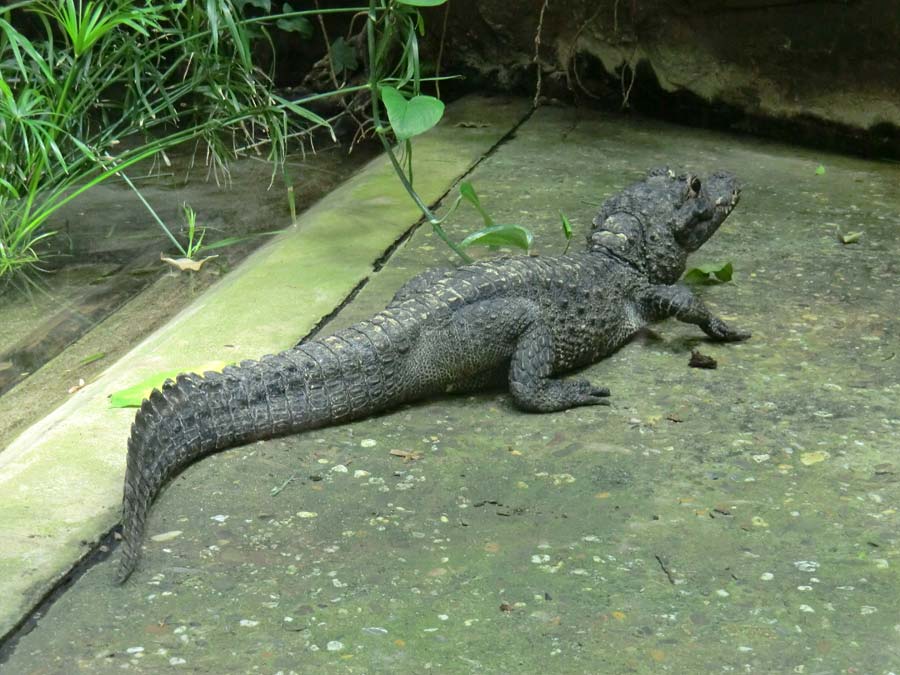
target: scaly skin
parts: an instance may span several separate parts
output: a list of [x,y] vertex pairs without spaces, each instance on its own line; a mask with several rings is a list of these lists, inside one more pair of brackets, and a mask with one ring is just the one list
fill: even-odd
[[715,340],[730,341],[749,338],[717,318],[685,286],[673,285],[684,271],[687,255],[711,236],[737,203],[739,192],[733,176],[716,173],[703,184],[695,177],[659,169],[605,202],[597,218],[585,252],[555,257],[507,257],[485,260],[453,270],[431,270],[409,281],[382,313],[332,335],[216,373],[181,375],[150,395],[137,414],[129,440],[124,495],[123,531],[124,545],[116,580],[124,583],[137,565],[149,507],[165,483],[191,462],[207,454],[255,441],[361,418],[446,391],[468,391],[505,380],[515,403],[526,411],[551,412],[584,405],[608,404],[609,391],[584,380],[557,380],[555,375],[598,360],[616,350],[644,325],[671,316],[697,325]]

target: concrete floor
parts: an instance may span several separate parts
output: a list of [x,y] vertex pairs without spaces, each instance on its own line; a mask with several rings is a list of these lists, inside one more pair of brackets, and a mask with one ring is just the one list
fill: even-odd
[[[709,344],[695,328],[668,320],[585,373],[612,390],[612,406],[545,415],[523,414],[501,393],[448,397],[364,421],[227,451],[194,465],[175,480],[153,508],[143,563],[125,587],[112,587],[113,559],[93,566],[44,613],[2,664],[3,673],[140,672],[383,673],[458,672],[515,673],[900,673],[900,462],[900,346],[897,341],[900,168],[742,138],[561,108],[543,107],[469,176],[496,220],[532,226],[540,253],[550,255],[563,249],[558,209],[574,222],[578,247],[601,200],[659,163],[700,172],[729,168],[745,183],[741,205],[692,263],[732,262],[734,281],[700,289],[704,299],[727,319],[754,332],[749,343]],[[325,329],[330,331],[376,312],[404,280],[422,268],[452,260],[433,234],[421,227]],[[477,227],[478,216],[461,208],[448,228],[457,238]],[[718,359],[717,371],[688,368],[692,347]],[[854,244],[841,244],[836,232],[864,232]]]

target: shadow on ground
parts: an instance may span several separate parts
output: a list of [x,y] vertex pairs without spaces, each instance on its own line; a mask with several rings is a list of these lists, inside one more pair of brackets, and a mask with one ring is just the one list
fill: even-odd
[[[743,139],[556,108],[543,108],[470,177],[497,221],[534,225],[541,254],[563,249],[557,209],[563,209],[583,236],[601,200],[658,163],[697,170],[730,169],[744,181],[743,204],[692,262],[733,262],[736,279],[701,291],[710,306],[754,335],[745,345],[712,345],[693,328],[668,321],[586,373],[613,391],[613,406],[539,416],[520,413],[503,394],[446,398],[361,422],[232,450],[191,467],[169,487],[152,513],[145,559],[127,586],[113,587],[111,561],[92,567],[20,641],[3,668],[14,673],[128,672],[442,672],[676,673],[703,672],[890,673],[900,669],[900,542],[898,538],[900,357],[897,352],[899,168]],[[406,279],[424,266],[450,261],[436,237],[421,229],[328,328],[333,329],[370,314]],[[692,347],[719,360],[717,371],[688,368]],[[450,229],[458,236],[476,227],[476,215],[459,211]],[[840,243],[838,232],[864,232],[855,244]]]

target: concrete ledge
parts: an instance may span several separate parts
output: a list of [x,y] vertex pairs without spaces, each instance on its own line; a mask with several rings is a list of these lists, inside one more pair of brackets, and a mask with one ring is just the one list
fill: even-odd
[[[256,252],[237,269],[51,414],[24,432],[0,454],[0,636],[6,635],[119,519],[127,438],[134,410],[108,408],[108,395],[163,370],[197,368],[208,362],[254,358],[289,347],[339,304],[371,271],[373,262],[421,216],[395,177],[388,161],[380,157],[305,213],[296,226]],[[519,100],[469,98],[450,106],[442,125],[415,142],[416,186],[425,201],[434,202],[527,114],[527,104]],[[474,120],[478,125],[459,125]]]

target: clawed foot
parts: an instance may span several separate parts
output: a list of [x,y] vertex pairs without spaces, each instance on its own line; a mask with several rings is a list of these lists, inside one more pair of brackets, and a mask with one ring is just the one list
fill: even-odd
[[597,387],[587,380],[576,380],[565,382],[577,392],[574,398],[573,406],[600,405],[610,406],[610,402],[608,398],[610,395],[610,390],[605,387]]
[[610,405],[608,398],[610,394],[609,388],[597,387],[585,380],[560,380],[548,379],[542,381],[539,387],[527,387],[515,381],[510,382],[510,390],[517,404],[522,408],[529,411],[546,413],[560,411],[579,406],[598,405]]
[[732,327],[720,319],[714,317],[708,326],[704,328],[705,332],[714,340],[722,342],[735,342],[749,339],[752,334],[748,331],[743,331]]

